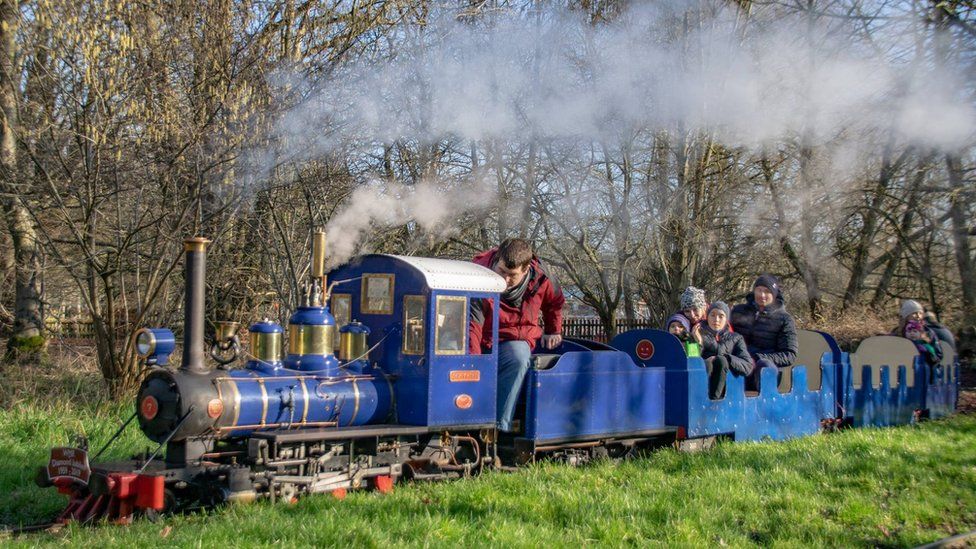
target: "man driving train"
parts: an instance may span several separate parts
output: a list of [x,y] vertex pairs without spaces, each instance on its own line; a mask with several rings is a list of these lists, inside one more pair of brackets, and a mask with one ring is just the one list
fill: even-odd
[[[565,299],[556,279],[544,269],[528,241],[520,238],[508,238],[497,247],[481,253],[473,258],[474,263],[490,268],[505,279],[507,289],[500,295],[499,314],[498,383],[496,412],[499,430],[511,431],[514,412],[520,388],[528,370],[533,349],[539,344],[545,349],[554,349],[562,343],[562,309]],[[489,352],[492,342],[491,331],[482,328],[492,324],[493,304],[491,299],[472,300],[469,327],[470,352],[474,354]],[[545,326],[539,324],[540,313]]]

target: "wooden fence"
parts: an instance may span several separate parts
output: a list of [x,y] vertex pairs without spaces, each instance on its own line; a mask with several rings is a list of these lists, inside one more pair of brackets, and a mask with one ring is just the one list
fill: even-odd
[[[605,331],[603,324],[599,319],[582,317],[576,318],[563,318],[563,336],[568,337],[579,338],[602,342],[607,342]],[[650,320],[642,319],[637,319],[630,321],[623,319],[615,319],[615,335],[628,330],[640,328],[659,328],[659,326],[653,324]]]

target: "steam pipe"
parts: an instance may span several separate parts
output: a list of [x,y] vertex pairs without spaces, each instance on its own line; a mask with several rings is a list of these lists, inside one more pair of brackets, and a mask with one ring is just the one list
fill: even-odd
[[210,241],[202,237],[195,237],[184,240],[185,260],[185,286],[183,352],[183,357],[180,369],[187,372],[198,374],[207,374],[210,370],[205,361],[204,336],[205,280],[206,262],[206,248]]
[[312,252],[311,275],[313,278],[322,279],[325,275],[326,245],[326,233],[322,230],[317,230],[313,233],[312,244]]
[[328,305],[329,295],[327,289],[326,273],[325,269],[326,255],[326,233],[322,230],[317,230],[313,234],[312,243],[311,275],[313,279],[319,286],[321,292],[325,294],[321,298],[323,303],[309,303],[315,306]]

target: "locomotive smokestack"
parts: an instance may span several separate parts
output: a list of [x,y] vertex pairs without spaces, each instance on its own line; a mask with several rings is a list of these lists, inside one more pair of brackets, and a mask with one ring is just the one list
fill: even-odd
[[185,260],[185,291],[183,351],[181,370],[199,374],[205,374],[210,371],[205,362],[204,345],[205,274],[206,268],[206,248],[211,240],[201,237],[195,237],[184,240]]

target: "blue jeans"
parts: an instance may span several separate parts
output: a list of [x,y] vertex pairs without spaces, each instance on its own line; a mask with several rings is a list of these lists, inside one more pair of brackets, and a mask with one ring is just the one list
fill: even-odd
[[512,422],[519,393],[530,364],[531,356],[531,350],[528,343],[524,341],[513,340],[499,343],[498,352],[498,371],[497,404],[496,412],[498,428],[503,431],[512,431]]

